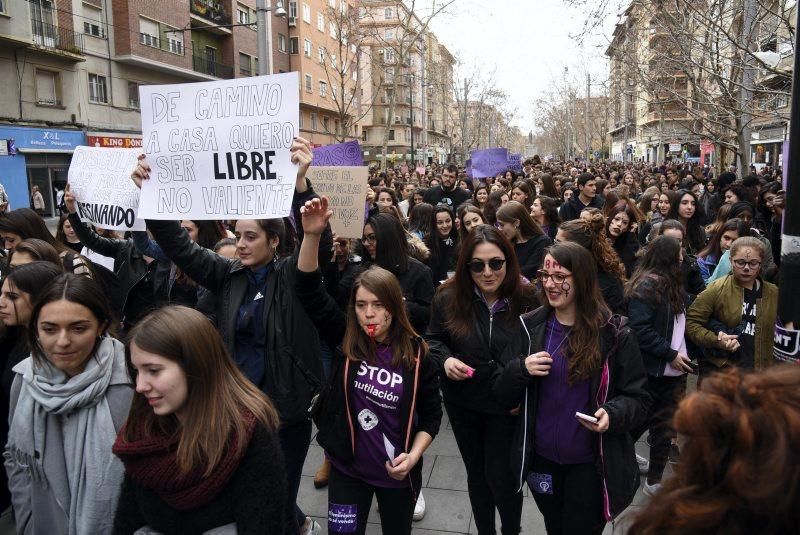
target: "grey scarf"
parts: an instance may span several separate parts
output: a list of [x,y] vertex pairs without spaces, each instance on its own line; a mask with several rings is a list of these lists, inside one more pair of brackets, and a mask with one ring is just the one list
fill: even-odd
[[[99,343],[94,356],[89,359],[83,372],[71,378],[50,364],[38,365],[30,357],[15,367],[14,371],[22,375],[22,386],[10,429],[7,455],[38,484],[51,487],[51,491],[68,518],[68,535],[111,533],[113,521],[124,472],[121,462],[110,451],[117,435],[106,398],[107,389],[112,384],[130,384],[125,368],[123,343],[106,336]],[[45,459],[48,439],[63,442],[63,459]]]

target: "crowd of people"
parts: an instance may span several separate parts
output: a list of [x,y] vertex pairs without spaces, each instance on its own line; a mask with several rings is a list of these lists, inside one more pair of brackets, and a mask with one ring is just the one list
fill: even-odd
[[[549,534],[600,533],[630,505],[640,485],[651,500],[632,520],[631,533],[784,533],[800,531],[796,483],[800,468],[795,451],[800,435],[800,368],[772,365],[782,213],[786,200],[776,175],[719,173],[691,165],[525,161],[523,170],[475,180],[457,165],[370,169],[362,239],[348,240],[331,233],[328,199],[317,195],[305,174],[313,158],[308,142],[297,137],[290,151],[298,170],[290,218],[225,221],[147,221],[147,231],[118,234],[80,221],[75,195],[67,187],[55,237],[35,209],[19,208],[0,214],[0,235],[4,244],[0,307],[5,459],[0,508],[12,507],[16,529],[21,534],[319,533],[322,527],[297,503],[302,470],[314,432],[326,455],[313,484],[328,491],[328,531],[364,534],[373,498],[378,504],[382,533],[408,535],[427,509],[422,487],[423,456],[436,437],[446,411],[467,475],[469,500],[478,534],[495,534],[497,514],[503,535],[521,533],[524,485],[529,487]],[[131,178],[137,185],[149,180],[150,166],[143,156]],[[633,444],[647,433],[648,457],[637,455]],[[697,390],[687,388],[687,374],[698,374]]]

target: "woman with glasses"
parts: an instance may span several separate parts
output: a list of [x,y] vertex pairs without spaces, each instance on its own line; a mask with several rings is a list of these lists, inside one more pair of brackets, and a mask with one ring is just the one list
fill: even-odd
[[687,333],[693,342],[705,350],[700,363],[701,379],[713,372],[734,366],[756,371],[764,369],[772,363],[774,327],[776,323],[778,291],[776,286],[762,279],[761,270],[764,262],[765,250],[760,240],[747,235],[734,241],[729,251],[733,273],[711,283],[695,300],[689,308],[687,315]]
[[639,483],[639,475],[631,433],[644,418],[649,397],[646,391],[646,376],[636,339],[618,316],[613,316],[603,302],[595,273],[584,267],[592,264],[591,253],[577,243],[558,243],[547,249],[540,275],[543,307],[520,318],[503,357],[505,368],[498,373],[493,386],[494,399],[507,409],[521,407],[521,412],[509,451],[516,487],[520,492],[526,480],[542,515],[549,534],[598,534],[631,503]]
[[467,472],[468,490],[478,534],[495,534],[495,509],[499,512],[503,534],[519,534],[523,495],[517,491],[508,461],[508,448],[514,428],[514,416],[496,402],[491,395],[491,376],[504,365],[501,357],[521,314],[536,305],[532,286],[523,282],[513,246],[500,231],[488,224],[474,227],[463,241],[454,276],[440,286],[431,308],[431,318],[426,337],[433,357],[442,373],[441,386],[445,407]]

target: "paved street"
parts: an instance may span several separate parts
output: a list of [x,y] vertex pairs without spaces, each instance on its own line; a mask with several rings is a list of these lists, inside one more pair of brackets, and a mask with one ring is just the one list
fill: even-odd
[[[425,455],[423,475],[424,494],[428,510],[423,520],[415,523],[413,533],[417,535],[454,534],[477,534],[471,512],[467,490],[466,474],[446,413],[444,413],[441,431]],[[313,440],[303,471],[303,479],[298,500],[306,513],[314,517],[323,527],[323,533],[327,533],[326,517],[327,509],[327,491],[314,489],[313,477],[323,457],[322,448]],[[522,522],[523,533],[537,535],[546,533],[543,520],[526,486]],[[614,526],[608,525],[604,534],[624,534],[626,517],[638,510],[646,498],[640,489],[632,505]],[[374,500],[366,533],[376,535],[381,533],[379,517]],[[637,446],[638,453],[647,455],[647,446],[641,441]],[[497,528],[499,533],[500,525],[498,519]]]

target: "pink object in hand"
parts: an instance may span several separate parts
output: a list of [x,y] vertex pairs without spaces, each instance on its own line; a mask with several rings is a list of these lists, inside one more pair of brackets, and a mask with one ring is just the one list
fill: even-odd
[[468,367],[467,371],[466,372],[467,377],[472,378],[474,374],[474,368]]

